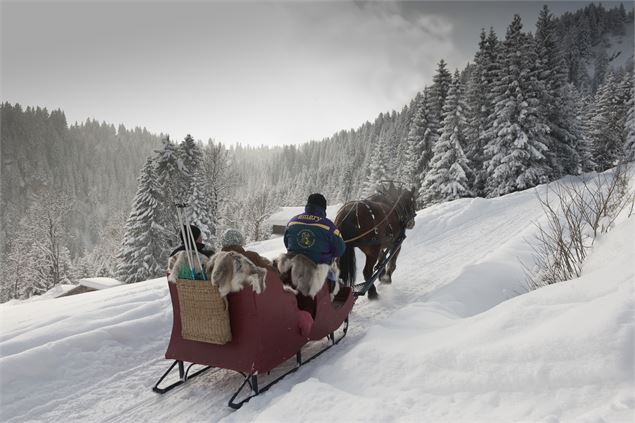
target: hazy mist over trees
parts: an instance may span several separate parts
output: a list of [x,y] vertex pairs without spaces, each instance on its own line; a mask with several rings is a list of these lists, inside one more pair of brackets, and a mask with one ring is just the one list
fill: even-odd
[[533,27],[515,17],[504,35],[487,30],[475,35],[476,55],[463,70],[452,70],[440,59],[431,85],[423,88],[402,110],[383,113],[358,128],[341,131],[324,140],[302,144],[271,147],[226,146],[211,140],[200,142],[191,137],[176,141],[137,128],[129,129],[91,120],[69,126],[63,112],[3,103],[1,107],[2,177],[0,252],[0,301],[40,294],[58,283],[74,283],[83,276],[111,276],[130,283],[164,275],[168,253],[178,242],[175,202],[189,202],[189,219],[200,227],[212,246],[225,228],[239,228],[250,241],[265,239],[270,232],[264,221],[280,206],[301,206],[310,192],[322,192],[331,204],[360,198],[371,193],[381,180],[396,180],[418,188],[420,207],[458,198],[476,196],[493,197],[531,187],[566,175],[611,168],[618,162],[635,158],[633,62],[622,57],[631,53],[614,42],[633,32],[633,11],[592,4],[583,9],[554,18],[545,7]]

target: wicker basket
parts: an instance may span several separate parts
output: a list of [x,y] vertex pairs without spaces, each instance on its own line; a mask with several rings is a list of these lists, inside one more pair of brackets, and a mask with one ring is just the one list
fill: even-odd
[[208,281],[177,279],[176,284],[178,293],[181,317],[182,337],[185,339],[216,344],[224,344],[232,340],[228,303],[226,298],[220,296],[217,286]]

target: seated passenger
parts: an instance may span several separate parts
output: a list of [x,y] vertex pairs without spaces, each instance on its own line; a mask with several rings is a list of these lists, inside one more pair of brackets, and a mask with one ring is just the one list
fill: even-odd
[[[304,213],[298,215],[292,218],[288,224],[284,236],[284,243],[289,255],[299,254],[308,258],[322,269],[327,269],[326,279],[330,282],[331,291],[336,291],[337,272],[331,265],[334,259],[341,256],[345,250],[345,244],[337,227],[326,216],[327,201],[322,194],[311,194],[308,198]],[[286,272],[288,266],[283,266]],[[314,292],[315,288],[310,290]]]
[[244,249],[245,241],[241,232],[236,229],[231,228],[224,231],[221,239],[222,251],[234,251],[246,257],[253,262],[256,266],[267,269],[269,271],[278,271],[273,266],[271,260],[258,254],[257,252],[246,250]]
[[[181,257],[185,254],[186,246],[186,242],[183,238],[183,232],[188,230],[185,225],[180,233],[181,245],[172,251],[169,258],[167,273],[172,276],[170,280],[183,276],[179,270],[178,275],[172,275],[176,262],[188,263],[186,259]],[[215,253],[213,249],[207,248],[203,241],[202,235],[200,229],[193,225],[189,225],[195,240],[195,247],[199,254],[199,258],[204,269],[206,260]],[[195,255],[194,247],[188,239],[187,245],[189,250],[192,251],[193,255],[195,270],[198,273],[201,269],[198,268],[198,261]]]

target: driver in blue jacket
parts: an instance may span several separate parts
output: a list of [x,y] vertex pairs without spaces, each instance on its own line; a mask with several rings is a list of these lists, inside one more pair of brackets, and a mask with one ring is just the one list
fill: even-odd
[[[292,218],[287,225],[284,237],[284,243],[288,252],[305,255],[317,264],[331,264],[334,258],[342,256],[345,250],[345,243],[338,229],[331,220],[326,218],[326,211],[327,203],[325,198],[322,194],[316,193],[309,196],[305,208],[305,212]],[[335,283],[334,273],[329,271],[328,279]]]

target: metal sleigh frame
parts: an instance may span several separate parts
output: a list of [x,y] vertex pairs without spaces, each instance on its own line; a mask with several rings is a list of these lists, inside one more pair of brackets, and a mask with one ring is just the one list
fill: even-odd
[[[228,403],[229,406],[234,409],[239,409],[242,405],[261,393],[266,391],[272,386],[290,374],[295,372],[301,367],[319,356],[337,344],[346,336],[349,321],[347,317],[343,324],[343,332],[341,336],[336,339],[334,333],[328,334],[329,344],[306,360],[302,360],[302,351],[298,351],[296,354],[296,366],[278,377],[263,387],[259,387],[258,382],[258,373],[252,373],[246,374],[241,372],[244,378],[244,380],[240,387],[234,392]],[[237,402],[235,400],[246,385],[249,385],[251,389],[251,393],[252,394]]]
[[[313,298],[298,296],[286,291],[277,273],[266,272],[266,289],[259,294],[247,289],[228,294],[229,314],[232,330],[232,340],[224,344],[207,343],[183,338],[181,315],[181,302],[176,283],[168,282],[173,311],[172,331],[165,356],[172,363],[153,386],[154,393],[163,394],[213,368],[237,371],[244,379],[237,391],[232,393],[228,406],[238,408],[250,399],[266,390],[286,376],[317,357],[338,343],[346,336],[349,322],[348,318],[355,300],[352,287],[342,287],[332,302],[327,283]],[[288,363],[295,358],[295,366],[264,386],[260,386],[259,375],[267,375],[284,363]],[[319,341],[328,339],[328,345],[316,352],[312,347],[309,352],[303,347],[312,341]],[[308,326],[299,322],[311,320]],[[312,355],[304,360],[303,353]],[[204,366],[198,370],[193,364]]]
[[[161,377],[153,387],[152,390],[157,393],[163,394],[199,375],[211,368],[211,366],[206,366],[190,375],[189,374],[190,369],[197,363],[191,363],[185,370],[184,362],[180,360],[175,360],[172,364],[168,369]],[[167,386],[160,388],[159,386],[164,379],[171,373],[173,369],[178,364],[179,380]]]
[[[301,350],[297,352],[295,357],[296,365],[292,368],[264,386],[260,387],[258,383],[258,372],[253,372],[249,373],[239,372],[244,378],[243,382],[240,386],[233,394],[228,402],[228,406],[234,409],[240,409],[246,402],[264,392],[290,374],[296,372],[299,368],[308,363],[339,343],[346,336],[348,329],[349,321],[348,316],[342,324],[342,335],[336,338],[334,332],[327,335],[329,344],[307,359],[303,360]],[[163,394],[171,390],[176,387],[184,384],[195,377],[204,373],[213,366],[206,366],[189,375],[190,369],[197,363],[190,363],[185,369],[185,363],[180,360],[175,360],[165,373],[164,373],[153,387],[153,391],[159,394]],[[163,387],[159,387],[164,380],[173,370],[178,365],[179,380]],[[239,396],[246,386],[249,386],[251,392],[245,397],[237,402],[236,399]]]

